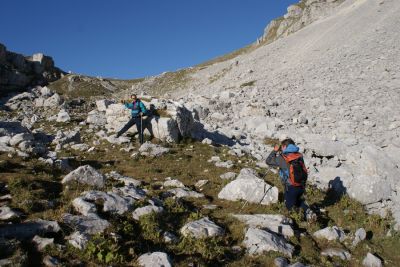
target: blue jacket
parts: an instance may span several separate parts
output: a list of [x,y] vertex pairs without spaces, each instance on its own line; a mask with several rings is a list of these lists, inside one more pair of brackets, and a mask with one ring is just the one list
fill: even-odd
[[[269,166],[278,167],[279,167],[279,175],[282,181],[285,185],[290,185],[289,178],[289,168],[287,163],[283,157],[275,151],[272,151],[266,160],[266,162]],[[295,145],[289,144],[286,148],[282,153],[285,154],[295,153],[299,152],[299,148]]]
[[141,113],[144,115],[148,114],[147,113],[147,110],[144,104],[140,100],[136,100],[135,102],[130,103],[126,103],[125,106],[126,108],[131,109],[131,113],[132,117],[138,117],[140,112]]

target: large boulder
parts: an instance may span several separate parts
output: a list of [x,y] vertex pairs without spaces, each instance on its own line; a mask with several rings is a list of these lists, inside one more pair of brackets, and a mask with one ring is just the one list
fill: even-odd
[[193,221],[186,224],[181,228],[180,232],[185,236],[191,236],[195,238],[203,238],[216,236],[220,236],[224,234],[224,229],[217,225],[206,217],[199,220]]
[[242,169],[238,177],[223,188],[218,195],[218,198],[223,199],[234,201],[243,200],[247,201],[251,203],[255,203],[259,204],[266,205],[278,202],[278,188],[270,185],[265,182],[261,179],[257,177],[253,171],[249,169]]
[[64,223],[79,231],[80,233],[92,235],[104,232],[110,225],[110,223],[106,220],[102,219],[97,215],[92,213],[85,216],[76,215],[68,214],[63,214],[62,218]]
[[16,224],[5,224],[0,227],[0,238],[5,238],[12,239],[10,238],[21,239],[28,239],[32,238],[36,235],[50,233],[58,233],[61,229],[59,225],[56,221],[49,221],[38,219],[37,220]]
[[105,176],[89,165],[86,165],[79,167],[64,177],[62,181],[63,184],[68,183],[74,181],[79,183],[88,185],[100,188],[104,187],[106,179]]
[[247,249],[250,255],[260,254],[266,251],[274,251],[279,252],[291,258],[294,251],[294,246],[289,243],[282,237],[276,234],[272,233],[259,229],[253,228],[249,228],[245,234],[245,238],[243,242]]

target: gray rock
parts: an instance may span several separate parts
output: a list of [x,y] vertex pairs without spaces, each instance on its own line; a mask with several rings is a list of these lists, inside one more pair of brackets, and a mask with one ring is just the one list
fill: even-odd
[[65,109],[63,109],[57,114],[57,118],[56,121],[59,122],[69,122],[71,119],[70,115],[68,113]]
[[107,109],[109,105],[114,104],[114,101],[110,100],[102,99],[104,100],[100,100],[96,101],[97,110],[101,112],[105,112]]
[[133,219],[138,220],[140,219],[140,217],[148,214],[155,213],[161,213],[165,210],[161,207],[158,207],[153,205],[149,205],[147,206],[138,208],[133,211],[132,215]]
[[85,249],[87,244],[89,241],[89,235],[78,231],[74,232],[74,233],[67,237],[65,238],[67,239],[69,244],[70,244],[74,247],[81,250]]
[[364,240],[365,240],[366,236],[366,232],[364,228],[360,228],[355,232],[355,236],[353,240],[352,245],[354,247],[358,245],[358,243]]
[[324,249],[321,253],[322,256],[337,257],[341,258],[343,260],[350,260],[351,258],[351,254],[347,251],[343,249],[337,248],[326,248],[328,249]]
[[210,181],[207,180],[200,180],[196,182],[194,186],[199,189],[200,189],[204,186]]
[[141,155],[155,157],[159,157],[169,152],[169,149],[156,144],[152,144],[151,142],[146,142],[140,146],[139,151]]
[[51,267],[62,266],[60,261],[57,258],[47,255],[44,257],[42,263],[43,261],[44,266],[49,267]]
[[56,221],[49,221],[38,219],[35,220],[17,224],[9,224],[3,225],[0,229],[0,238],[28,239],[32,238],[36,235],[39,235],[49,233],[58,233],[61,229],[59,225]]
[[35,242],[36,247],[38,250],[39,251],[43,251],[45,247],[49,246],[54,244],[54,238],[43,238],[37,235],[36,234],[32,240],[34,244]]
[[107,123],[105,115],[103,113],[96,111],[98,110],[94,110],[90,112],[89,111],[86,121],[87,123],[92,124],[98,126],[103,126]]
[[168,193],[173,195],[177,198],[200,198],[204,197],[204,194],[193,191],[187,188],[175,188],[167,191]]
[[58,107],[62,102],[62,100],[59,94],[55,93],[55,94],[48,98],[44,100],[43,105],[45,107]]
[[163,237],[165,243],[177,243],[179,241],[178,237],[173,234],[169,232],[164,232]]
[[185,236],[191,236],[195,238],[203,238],[217,236],[221,236],[225,234],[224,230],[206,217],[199,220],[193,221],[186,224],[181,228],[180,232]]
[[78,167],[78,168],[71,172],[63,178],[62,182],[63,184],[68,183],[72,181],[75,181],[79,183],[94,186],[100,188],[104,187],[106,179],[105,176],[89,165],[85,165],[85,166]]
[[122,182],[127,186],[131,186],[137,187],[141,185],[142,183],[142,182],[138,180],[131,177],[122,175],[115,171],[111,171],[111,172],[105,175],[108,177]]
[[141,255],[138,259],[138,265],[144,267],[170,267],[172,266],[171,261],[167,254],[162,252],[154,252],[152,253],[148,253]]
[[146,195],[146,192],[143,190],[134,186],[130,185],[128,186],[121,187],[115,188],[115,186],[112,190],[113,192],[118,194],[119,195],[131,198],[137,200],[141,200],[145,199]]
[[312,235],[315,237],[321,239],[326,239],[330,241],[337,241],[335,240],[342,242],[346,238],[345,234],[342,229],[336,226],[332,226],[334,227],[327,227],[323,229],[317,231]]
[[243,242],[246,247],[249,254],[251,255],[260,254],[266,251],[274,251],[282,253],[288,256],[288,257],[292,257],[294,250],[294,246],[289,243],[282,237],[273,233],[268,232],[260,229],[253,228],[249,228],[245,234],[245,238]]
[[280,257],[274,259],[274,263],[275,267],[307,267],[307,266],[299,262],[297,262],[293,264],[289,264],[289,262],[286,258]]
[[263,214],[247,215],[235,214],[234,217],[243,222],[248,226],[252,228],[259,228],[266,229],[286,237],[290,237],[294,235],[294,231],[292,227],[292,220],[282,215],[276,214],[277,215],[269,214]]
[[21,213],[19,212],[14,211],[10,208],[6,206],[2,206],[1,208],[0,206],[0,221],[4,221],[16,219],[20,217]]
[[368,253],[364,259],[362,263],[364,267],[382,267],[383,265],[381,259],[372,254],[368,252]]
[[71,145],[71,148],[75,150],[76,150],[84,152],[82,151],[88,151],[89,147],[87,144],[73,144],[75,145]]
[[163,184],[164,187],[171,187],[184,188],[185,186],[182,182],[176,179],[171,179],[171,177],[168,177],[164,180],[166,180]]
[[62,218],[64,223],[69,225],[83,234],[90,234],[90,235],[104,232],[110,225],[110,224],[107,220],[101,219],[98,215],[94,214],[89,214],[86,216],[80,216],[68,214],[63,214]]
[[9,142],[10,145],[12,146],[16,146],[20,144],[22,142],[33,141],[34,139],[33,135],[29,133],[21,133],[14,135]]
[[129,197],[121,196],[113,192],[90,191],[82,193],[82,199],[86,201],[90,201],[95,202],[101,201],[103,204],[103,211],[105,212],[116,213],[121,215],[131,209],[134,202],[134,199]]
[[76,211],[83,215],[87,216],[88,215],[92,213],[96,213],[97,211],[96,205],[87,201],[82,197],[77,197],[79,198],[75,198],[72,202],[72,205]]
[[62,145],[72,143],[72,142],[77,143],[81,143],[81,137],[79,131],[75,130],[71,130],[73,131],[58,131],[53,141],[53,144],[58,144]]
[[251,170],[243,169],[237,178],[233,181],[228,184],[222,189],[218,195],[218,198],[223,199],[234,201],[245,200],[251,203],[255,203],[265,205],[278,202],[278,189],[266,183],[261,179],[254,175]]
[[232,180],[236,177],[236,173],[232,172],[229,172],[225,173],[221,175],[220,176],[221,179],[228,180]]

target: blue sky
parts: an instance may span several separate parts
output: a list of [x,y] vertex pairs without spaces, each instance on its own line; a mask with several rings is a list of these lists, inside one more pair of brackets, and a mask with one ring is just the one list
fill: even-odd
[[194,65],[242,47],[256,40],[270,20],[285,13],[287,6],[298,1],[294,0],[70,0],[66,1],[56,0],[1,0],[2,11],[0,18],[0,42],[7,46],[8,50],[28,55],[37,52],[42,52],[53,57],[57,66],[64,70],[94,76],[122,78],[135,78],[153,75]]

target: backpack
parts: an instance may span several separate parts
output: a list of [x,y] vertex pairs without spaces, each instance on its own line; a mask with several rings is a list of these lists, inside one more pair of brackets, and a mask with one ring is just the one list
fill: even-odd
[[283,155],[283,157],[288,165],[289,179],[290,184],[297,187],[304,186],[307,180],[308,176],[308,172],[306,167],[301,153],[289,153],[291,154]]

